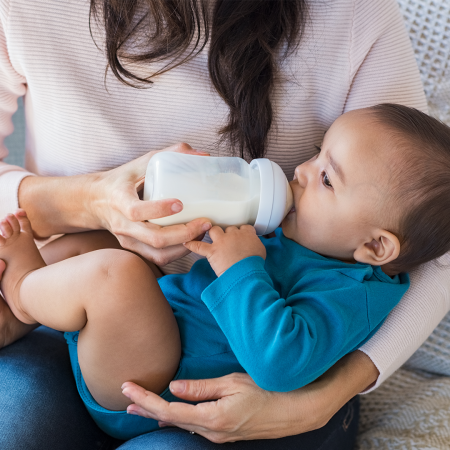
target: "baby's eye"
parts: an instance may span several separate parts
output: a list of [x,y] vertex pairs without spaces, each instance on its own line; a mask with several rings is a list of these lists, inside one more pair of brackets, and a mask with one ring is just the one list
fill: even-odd
[[333,187],[326,172],[323,172],[322,175],[322,181],[325,186],[328,187],[332,188]]

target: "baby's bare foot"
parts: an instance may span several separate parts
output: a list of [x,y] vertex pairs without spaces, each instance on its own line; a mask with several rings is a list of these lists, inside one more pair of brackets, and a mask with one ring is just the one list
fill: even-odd
[[33,271],[46,266],[34,242],[32,228],[24,210],[19,210],[14,214],[8,214],[7,217],[0,221],[0,229],[2,236],[0,236],[0,258],[6,265],[0,284],[5,299],[15,317],[25,324],[34,324],[36,321],[24,312],[20,304],[20,287],[24,278]]

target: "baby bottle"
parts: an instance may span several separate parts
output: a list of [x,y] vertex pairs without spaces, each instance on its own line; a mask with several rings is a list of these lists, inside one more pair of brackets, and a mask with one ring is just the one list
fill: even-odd
[[268,234],[275,230],[292,207],[293,203],[292,191],[282,170],[277,164],[265,158],[255,159],[249,164],[239,157],[214,157],[191,155],[173,152],[160,152],[151,158],[147,168],[143,196],[144,200],[159,200],[169,198],[178,198],[183,204],[183,210],[177,214],[148,221],[162,226],[186,223],[196,218],[205,217],[210,219],[212,224],[224,228],[231,225],[239,226],[249,224],[254,226],[258,235]]

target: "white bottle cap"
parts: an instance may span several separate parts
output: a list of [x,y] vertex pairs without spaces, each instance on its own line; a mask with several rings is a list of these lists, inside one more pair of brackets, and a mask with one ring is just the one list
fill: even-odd
[[271,233],[279,226],[286,215],[292,207],[293,203],[292,192],[285,175],[279,165],[265,158],[251,160],[250,166],[253,168],[257,166],[260,172],[260,200],[258,212],[254,226],[256,230],[257,235],[263,235]]

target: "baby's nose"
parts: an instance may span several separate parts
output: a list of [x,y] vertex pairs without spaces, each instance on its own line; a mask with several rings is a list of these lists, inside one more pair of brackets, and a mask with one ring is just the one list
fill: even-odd
[[306,169],[304,164],[298,166],[295,171],[294,179],[293,181],[297,182],[301,187],[305,187],[307,183],[307,178]]

